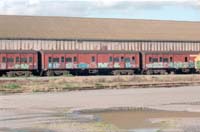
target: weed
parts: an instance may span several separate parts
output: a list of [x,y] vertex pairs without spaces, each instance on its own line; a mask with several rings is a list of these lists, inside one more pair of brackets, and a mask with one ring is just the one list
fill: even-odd
[[75,88],[75,85],[70,83],[66,83],[66,85],[65,83],[63,89],[71,89]]
[[18,84],[12,83],[11,84],[7,84],[3,86],[3,88],[10,89],[18,89],[22,87]]
[[104,85],[100,83],[96,83],[95,86],[95,88],[99,89],[104,87]]

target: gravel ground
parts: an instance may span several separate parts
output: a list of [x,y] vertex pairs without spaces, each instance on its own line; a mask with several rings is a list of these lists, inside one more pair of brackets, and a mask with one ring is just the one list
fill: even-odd
[[[67,112],[81,110],[107,109],[124,107],[135,108],[139,107],[174,111],[181,111],[200,112],[200,89],[199,85],[194,87],[165,88],[134,89],[126,89],[102,90],[82,91],[78,91],[59,93],[39,93],[25,94],[3,95],[0,96],[0,131],[6,128],[13,129],[27,127],[32,127],[39,124],[44,123],[51,120],[57,120],[62,121],[62,118],[58,118],[57,114]],[[187,130],[194,125],[200,125],[200,120],[193,121],[192,125],[184,120],[180,126],[184,126]],[[77,130],[77,125],[75,123],[66,129],[66,125],[63,131],[70,130]],[[188,123],[191,126],[187,126]]]

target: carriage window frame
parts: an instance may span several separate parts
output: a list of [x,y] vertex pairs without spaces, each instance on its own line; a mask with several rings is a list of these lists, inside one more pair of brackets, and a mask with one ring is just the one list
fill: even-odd
[[17,56],[15,61],[17,62],[15,63],[19,63],[20,62],[20,58],[18,57]]
[[185,60],[183,61],[188,62],[188,57],[185,57]]
[[173,62],[173,57],[170,57],[170,62]]
[[152,58],[152,61],[153,63],[158,62],[158,58]]
[[128,57],[127,56],[124,60],[124,62],[129,63],[131,62],[131,59]]
[[75,56],[74,55],[73,61],[76,62],[78,61],[77,57]]
[[60,62],[60,58],[58,57],[54,58],[53,59],[53,63],[59,63]]
[[120,61],[119,57],[114,57],[113,60],[115,62],[120,62]]
[[163,58],[161,56],[159,61],[162,62],[163,62]]
[[132,57],[132,62],[135,63],[136,59],[135,60],[135,56]]
[[167,58],[163,58],[163,62],[166,63],[170,62],[169,61],[169,59]]
[[96,60],[95,56],[92,56],[91,59],[92,62],[96,62]]
[[12,58],[7,58],[7,62],[12,63],[14,63],[14,58],[10,57]]
[[20,59],[20,62],[23,63],[27,63],[28,61],[29,60],[25,57],[24,57]]
[[52,57],[49,57],[48,60],[49,63],[52,63]]
[[124,58],[125,57],[121,56],[121,62],[124,62]]
[[72,58],[70,57],[66,57],[65,61],[68,63],[71,63],[72,62]]
[[149,57],[149,62],[152,62],[152,57]]
[[109,58],[109,62],[113,62],[113,57],[111,55]]
[[29,63],[32,63],[33,61],[33,57],[29,57]]
[[65,61],[65,57],[63,55],[61,58],[61,62],[64,63]]

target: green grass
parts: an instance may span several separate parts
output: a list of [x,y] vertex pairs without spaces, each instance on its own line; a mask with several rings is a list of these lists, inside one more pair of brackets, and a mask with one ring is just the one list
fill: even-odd
[[12,83],[10,84],[3,85],[3,88],[10,89],[18,89],[22,87],[18,84]]
[[100,83],[96,83],[95,86],[95,88],[100,89],[104,87],[104,85]]
[[63,89],[73,89],[77,88],[75,84],[70,83],[66,83],[66,85],[65,83]]

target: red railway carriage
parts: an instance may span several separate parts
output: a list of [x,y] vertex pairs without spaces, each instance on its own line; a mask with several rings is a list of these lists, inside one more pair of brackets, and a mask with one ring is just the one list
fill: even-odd
[[139,52],[115,51],[43,51],[41,52],[42,64],[42,68],[45,73],[46,71],[48,75],[59,74],[64,72],[67,71],[72,73],[77,72],[84,72],[96,74],[97,73],[108,73],[110,72],[114,74],[133,74],[138,70],[140,69],[140,58],[139,60],[140,55]]
[[144,52],[146,53],[142,53],[143,59],[143,71],[148,74],[157,74],[157,73],[161,74],[176,73],[190,73],[195,72],[198,62],[197,64],[197,60],[198,52]]
[[18,75],[24,75],[28,76],[35,71],[39,70],[38,69],[38,53],[35,51],[14,51],[8,50],[10,51],[5,50],[7,51],[0,51],[0,74],[3,75],[13,76]]

